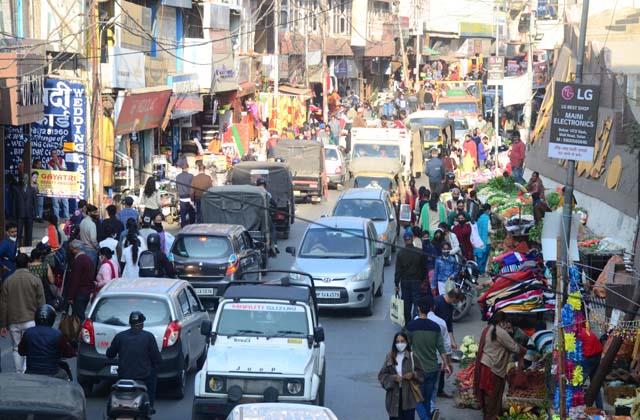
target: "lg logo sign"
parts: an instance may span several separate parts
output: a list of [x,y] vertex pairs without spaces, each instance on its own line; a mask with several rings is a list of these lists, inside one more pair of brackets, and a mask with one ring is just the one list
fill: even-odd
[[586,100],[588,101],[593,99],[593,89],[583,89],[579,88],[576,90],[572,85],[566,85],[561,91],[561,95],[564,100],[569,101],[575,97],[579,100]]

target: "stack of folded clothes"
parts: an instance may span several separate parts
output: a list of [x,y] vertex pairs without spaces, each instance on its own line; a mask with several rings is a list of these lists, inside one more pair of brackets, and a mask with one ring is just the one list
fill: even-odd
[[544,293],[548,287],[543,271],[535,265],[525,264],[517,271],[497,275],[494,278],[493,284],[477,299],[484,319],[489,319],[495,312],[500,311],[509,313],[526,312],[534,312],[547,310],[549,307],[546,302],[547,298]]

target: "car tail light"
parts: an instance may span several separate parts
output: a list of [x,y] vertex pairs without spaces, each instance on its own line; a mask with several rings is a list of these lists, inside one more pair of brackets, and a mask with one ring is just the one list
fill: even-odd
[[284,220],[285,218],[285,214],[281,212],[277,212],[275,215],[275,219],[278,220]]
[[234,254],[232,254],[229,258],[227,267],[226,272],[226,276],[230,276],[236,272],[238,268],[239,262],[238,257]]
[[338,165],[335,170],[335,174],[341,174],[342,172],[342,166],[340,165]]
[[177,341],[180,335],[181,327],[180,323],[177,321],[171,321],[168,325],[165,332],[163,339],[162,348],[167,348],[173,346]]
[[82,341],[87,344],[91,345],[95,345],[95,335],[94,328],[92,320],[86,319],[82,325],[81,331],[80,333]]

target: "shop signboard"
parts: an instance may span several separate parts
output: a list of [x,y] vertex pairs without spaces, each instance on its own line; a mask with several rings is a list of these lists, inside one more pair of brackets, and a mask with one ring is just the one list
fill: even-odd
[[38,194],[41,196],[54,197],[76,198],[80,196],[80,173],[76,172],[55,170],[50,170],[36,169],[32,171],[32,178],[37,177]]
[[144,7],[127,1],[119,1],[122,12],[119,19],[121,27],[116,29],[120,38],[120,46],[138,51],[149,51],[151,48],[151,39],[145,34],[153,33],[152,28],[152,13],[151,8]]
[[119,111],[116,123],[115,135],[122,135],[160,127],[163,123],[166,111],[172,92],[168,89],[157,89],[148,91],[136,92],[129,92],[126,96],[122,97],[122,104]]
[[31,141],[31,155],[33,160],[40,159],[45,166],[51,156],[53,150],[64,150],[65,154],[66,165],[69,172],[74,172],[73,178],[77,186],[67,190],[66,197],[81,198],[86,198],[87,176],[87,162],[90,157],[86,153],[87,148],[86,135],[87,122],[86,93],[84,85],[60,79],[53,79],[49,78],[44,80],[44,117],[39,121],[28,126],[5,126],[5,133],[5,167],[7,172],[16,175],[22,160],[25,142]]
[[593,159],[598,119],[599,93],[599,85],[572,84],[563,82],[555,82],[551,125],[549,143],[548,156],[552,158],[565,159],[581,161],[592,161]]
[[192,0],[161,0],[162,5],[167,6],[168,6],[179,8],[184,8],[191,9],[192,7]]
[[213,71],[212,90],[215,92],[221,92],[235,90],[238,88],[238,80],[235,68],[233,55],[227,53],[225,54],[214,54],[213,63],[214,61]]
[[167,78],[170,70],[175,70],[175,67],[171,69],[169,60],[165,56],[161,57],[147,57],[145,65],[145,79],[146,87],[166,86]]
[[120,47],[109,47],[109,73],[112,78],[105,77],[103,85],[107,87],[128,89],[145,88],[145,57],[144,53],[129,49]]
[[199,92],[199,76],[194,73],[192,74],[180,74],[172,75],[168,76],[167,81],[167,85],[172,88],[173,93],[190,93]]
[[487,84],[492,85],[498,85],[502,84],[504,77],[504,57],[500,56],[489,56],[488,59],[488,73]]

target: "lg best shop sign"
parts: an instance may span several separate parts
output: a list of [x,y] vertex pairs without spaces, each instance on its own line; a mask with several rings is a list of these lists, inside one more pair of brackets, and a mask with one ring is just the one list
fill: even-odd
[[553,102],[551,132],[549,142],[548,156],[553,158],[583,161],[591,161],[593,158],[598,118],[599,86],[555,82],[555,90]]

